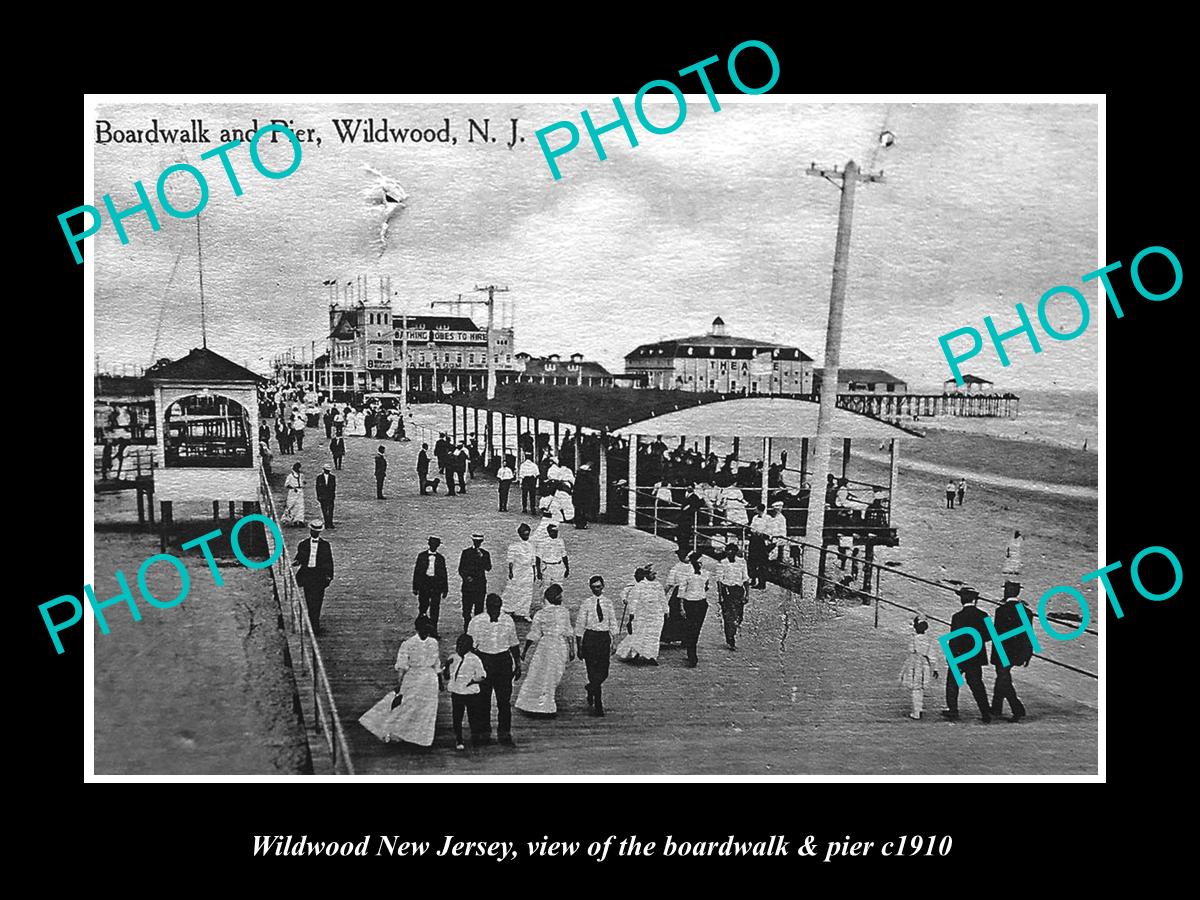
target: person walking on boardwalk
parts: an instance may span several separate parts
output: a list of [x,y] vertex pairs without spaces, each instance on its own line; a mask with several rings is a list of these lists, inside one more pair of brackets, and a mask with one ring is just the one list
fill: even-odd
[[465,750],[462,726],[464,711],[468,719],[472,746],[480,746],[491,741],[485,733],[482,705],[482,687],[487,677],[483,662],[475,650],[472,636],[464,633],[457,638],[455,652],[446,661],[444,675],[452,699],[452,723],[457,751]]
[[708,608],[707,598],[711,580],[702,570],[701,561],[704,555],[699,551],[693,551],[689,557],[692,571],[685,579],[681,587],[682,609],[684,620],[683,641],[687,654],[686,667],[694,668],[698,665],[697,646],[698,640]]
[[508,500],[510,489],[516,475],[505,460],[501,465],[497,471],[498,489],[498,511],[507,511]]
[[441,601],[445,598],[448,592],[448,581],[445,557],[438,550],[441,540],[437,535],[430,535],[428,539],[428,549],[422,551],[418,554],[414,568],[412,588],[418,599],[419,612],[431,622],[435,636],[437,632]]
[[333,407],[329,406],[323,413],[322,420],[325,430],[326,438],[327,440],[332,438],[334,415]]
[[309,617],[314,633],[320,633],[320,617],[326,589],[334,578],[334,562],[330,544],[321,538],[324,525],[315,519],[310,525],[310,538],[301,542],[297,548],[293,564],[297,569],[295,577],[304,594]]
[[466,548],[461,552],[458,573],[462,580],[462,595],[463,631],[467,630],[473,616],[483,612],[485,596],[487,592],[486,575],[492,568],[490,553],[481,547],[485,536],[480,532],[476,532],[471,535],[473,546]]
[[667,617],[660,637],[661,643],[684,643],[687,626],[682,607],[683,590],[686,579],[693,574],[693,567],[689,560],[690,550],[680,547],[677,551],[678,560],[668,572],[663,584],[667,600]]
[[532,458],[531,454],[526,453],[517,474],[521,482],[522,512],[537,515],[539,511],[537,489],[540,472],[539,468]]
[[286,525],[303,525],[305,520],[304,484],[301,463],[295,462],[285,481],[286,495],[285,506],[281,521]]
[[428,477],[430,465],[430,457],[428,451],[428,443],[422,443],[421,448],[418,454],[417,463],[416,467],[418,475],[420,494],[424,496],[428,493],[427,488],[432,488],[432,492],[436,494],[440,479],[434,478],[431,483]]
[[570,614],[562,604],[562,587],[558,584],[552,584],[543,592],[546,603],[533,617],[521,656],[524,660],[535,643],[537,648],[515,705],[524,712],[535,715],[552,716],[557,713],[556,692],[568,665],[575,657],[575,644]]
[[335,469],[340,471],[343,467],[342,463],[345,455],[345,441],[340,431],[333,436],[330,442],[329,448],[333,463]]
[[559,534],[557,525],[550,521],[546,530],[547,537],[536,545],[536,566],[538,580],[545,584],[561,584],[569,575],[569,561],[565,545]]
[[604,579],[599,575],[594,575],[588,582],[594,598],[583,600],[577,613],[575,630],[578,655],[584,660],[587,671],[587,702],[596,716],[605,716],[602,694],[602,686],[609,674],[610,658],[615,649],[615,641],[619,632],[619,624],[611,600],[604,595]]
[[510,544],[507,550],[508,582],[503,593],[503,610],[517,619],[525,622],[529,619],[536,572],[536,556],[534,546],[530,539],[531,529],[527,523],[521,523],[517,528],[518,540]]
[[452,482],[457,476],[458,484],[458,489],[461,494],[466,494],[465,477],[468,461],[468,451],[464,442],[460,443],[449,456],[448,465],[451,469],[450,477]]
[[660,640],[667,611],[666,595],[651,564],[642,567],[643,579],[637,583],[631,593],[629,606],[633,621],[631,652],[631,661],[639,661],[656,667],[660,647]]
[[737,545],[729,542],[725,548],[725,556],[719,561],[717,580],[719,602],[721,610],[727,647],[731,650],[736,650],[736,636],[743,619],[743,614],[747,599],[750,580],[745,560],[739,555]]
[[331,472],[331,465],[327,463],[323,468],[323,472],[316,478],[316,496],[321,509],[325,527],[330,529],[334,529],[334,507],[336,496],[336,478]]
[[949,479],[945,488],[946,502],[946,509],[954,509],[954,503],[957,489],[953,479]]
[[385,454],[385,446],[379,445],[374,461],[374,472],[376,484],[376,489],[377,499],[386,499],[383,493],[383,487],[387,469],[387,460]]
[[440,648],[435,636],[436,628],[430,620],[423,616],[418,616],[414,624],[416,633],[402,643],[397,654],[395,668],[400,678],[398,697],[400,703],[386,723],[384,740],[399,740],[425,747],[432,746],[436,724],[441,668]]
[[760,503],[757,507],[756,515],[751,519],[749,527],[749,542],[747,560],[748,571],[751,579],[751,586],[757,589],[765,589],[768,551],[766,531],[766,517],[765,506]]
[[434,446],[434,455],[437,460],[439,474],[448,475],[446,463],[450,448],[450,444],[444,432],[440,434]]
[[485,599],[485,611],[472,619],[467,632],[474,639],[475,649],[483,663],[488,678],[481,687],[481,724],[485,742],[490,741],[491,725],[491,702],[494,695],[497,709],[497,731],[499,743],[510,746],[514,744],[511,733],[511,701],[514,681],[521,677],[520,646],[513,617],[502,611],[502,601],[499,595],[490,592]]
[[928,634],[928,623],[924,615],[918,614],[913,620],[913,633],[910,639],[909,652],[900,674],[900,684],[911,692],[912,708],[910,718],[917,720],[921,719],[923,713],[924,691],[937,677],[937,671],[933,664],[934,654],[936,650],[932,635]]
[[303,447],[306,423],[303,413],[298,409],[293,413],[292,428],[296,449],[303,452]]
[[[1012,677],[1012,667],[1019,665],[1027,667],[1034,654],[1034,649],[1027,632],[1022,631],[1001,642],[993,641],[991,660],[996,672],[992,703],[992,715],[999,718],[1002,714],[1004,701],[1008,700],[1012,715],[1011,721],[1017,722],[1026,716],[1026,710],[1016,693]],[[1020,628],[1024,624],[1032,621],[1033,613],[1020,597],[1021,584],[1006,580],[1003,591],[1004,601],[995,611],[993,623],[997,634],[1003,634]],[[1007,658],[1007,663],[999,656],[1002,648]],[[1022,607],[1025,614],[1023,623],[1018,607]]]
[[959,507],[963,506],[966,488],[966,479],[960,477],[957,486],[957,502]]
[[[975,629],[984,643],[992,640],[985,624],[986,615],[977,608],[978,592],[971,587],[962,587],[958,592],[962,608],[952,616],[950,625],[951,631],[967,628]],[[991,722],[991,715],[986,691],[982,678],[982,670],[986,657],[982,651],[974,656],[959,663],[959,669],[977,704],[983,723]],[[942,711],[942,716],[953,721],[959,718],[958,702],[959,686],[952,670],[948,671],[946,679],[946,710]],[[949,642],[950,653],[957,657],[969,652],[974,643],[968,635],[960,635]]]

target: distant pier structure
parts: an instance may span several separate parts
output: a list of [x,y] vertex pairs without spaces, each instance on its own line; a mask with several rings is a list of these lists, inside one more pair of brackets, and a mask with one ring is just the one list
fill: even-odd
[[836,405],[840,408],[886,420],[920,418],[940,416],[1016,418],[1019,411],[1019,397],[1013,394],[949,393],[945,394],[914,394],[892,395],[864,394],[840,394]]

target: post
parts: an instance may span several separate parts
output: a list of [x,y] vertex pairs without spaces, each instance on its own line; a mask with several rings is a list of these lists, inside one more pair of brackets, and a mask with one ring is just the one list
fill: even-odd
[[457,412],[457,407],[451,402],[450,407],[452,422],[452,438],[455,445],[457,446],[458,440],[458,432],[457,425],[458,421]]
[[599,506],[599,513],[602,518],[607,512],[608,475],[607,452],[607,430],[602,428],[600,434],[599,483],[600,487]]
[[496,392],[495,351],[493,340],[494,314],[494,293],[495,289],[493,285],[489,285],[488,291],[487,346],[487,379],[486,398],[494,401]]
[[219,518],[219,500],[213,500],[212,503],[213,520],[218,522]]
[[851,451],[851,438],[843,438],[842,469],[841,478],[847,478],[848,465]]
[[560,437],[559,432],[560,424],[556,419],[553,424],[553,442],[552,453],[557,457],[560,450]]
[[763,461],[761,485],[762,497],[761,501],[764,507],[769,507],[769,467],[772,444],[771,438],[765,436],[762,440],[762,447]]
[[493,455],[493,451],[492,447],[493,441],[493,411],[489,408],[486,413],[485,440],[485,465],[490,467]]
[[806,480],[809,451],[809,438],[802,438],[801,457],[801,483],[803,484]]
[[[408,377],[409,361],[408,348],[407,299],[406,298],[404,311],[402,313],[402,352],[401,361],[402,365],[401,380],[401,392],[402,396],[401,403],[401,416],[407,427],[408,411],[407,405],[409,388]],[[390,275],[389,277],[389,289],[390,287]]]
[[891,525],[891,515],[895,501],[898,484],[899,454],[899,446],[896,438],[892,438],[890,446],[890,468],[889,485],[888,508],[888,524]]
[[824,486],[828,475],[832,426],[836,411],[844,312],[854,195],[858,179],[858,166],[850,160],[841,174],[841,195],[824,359],[823,388],[820,395],[812,487],[806,518],[806,533],[810,540],[819,535],[815,542],[821,547],[824,561]]
[[507,454],[507,430],[506,426],[507,420],[507,414],[503,412],[500,413],[501,435],[501,459],[503,461]]
[[629,436],[628,483],[628,520],[627,524],[631,527],[636,527],[637,505],[636,487],[637,483],[637,448],[639,436],[634,434]]
[[733,442],[732,455],[735,461],[737,461],[739,457],[740,441],[738,436],[733,437]]
[[704,451],[706,459],[710,455],[711,451],[711,436],[707,435],[705,437],[705,449]]

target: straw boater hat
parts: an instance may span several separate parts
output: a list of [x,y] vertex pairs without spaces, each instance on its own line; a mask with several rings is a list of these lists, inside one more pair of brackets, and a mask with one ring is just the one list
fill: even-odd
[[310,531],[314,533],[318,533],[324,530],[324,525],[322,521],[318,520],[314,520],[309,523]]

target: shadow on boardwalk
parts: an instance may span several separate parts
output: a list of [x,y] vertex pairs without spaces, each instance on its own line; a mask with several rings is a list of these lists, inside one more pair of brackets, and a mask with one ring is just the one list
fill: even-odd
[[[552,720],[531,720],[514,710],[515,749],[493,747],[457,752],[452,747],[449,694],[441,694],[435,745],[428,752],[382,744],[355,721],[395,683],[394,660],[398,644],[410,634],[417,609],[411,590],[412,563],[430,533],[440,534],[451,571],[451,589],[441,613],[442,653],[449,654],[462,621],[456,560],[473,530],[482,530],[495,565],[488,589],[501,590],[505,549],[525,515],[497,512],[495,483],[487,478],[469,481],[466,496],[418,496],[414,462],[420,442],[385,442],[389,473],[383,502],[375,499],[372,457],[380,441],[350,436],[339,483],[333,543],[337,573],[322,614],[322,650],[359,774],[942,774],[1095,773],[1098,719],[1094,709],[1041,689],[1018,672],[1018,687],[1031,715],[1021,723],[980,724],[964,690],[963,722],[942,722],[942,682],[927,696],[925,721],[908,719],[909,696],[896,682],[907,642],[895,633],[870,627],[869,610],[851,610],[837,619],[829,608],[814,609],[776,588],[753,592],[736,653],[725,648],[714,603],[701,633],[699,668],[684,669],[681,648],[664,649],[658,668],[631,668],[615,661],[605,690],[606,718],[590,717],[584,699],[585,672],[581,662],[572,663],[560,689],[559,716]],[[572,567],[564,598],[573,615],[587,592],[587,577],[600,572],[617,601],[635,566],[650,559],[664,575],[674,560],[668,542],[621,526],[592,526],[585,531],[564,530]],[[309,516],[319,511],[310,484],[327,457],[325,437],[310,429],[304,453],[275,459],[277,473],[298,459],[305,465]],[[284,536],[293,546],[305,536],[303,529],[287,529]]]

